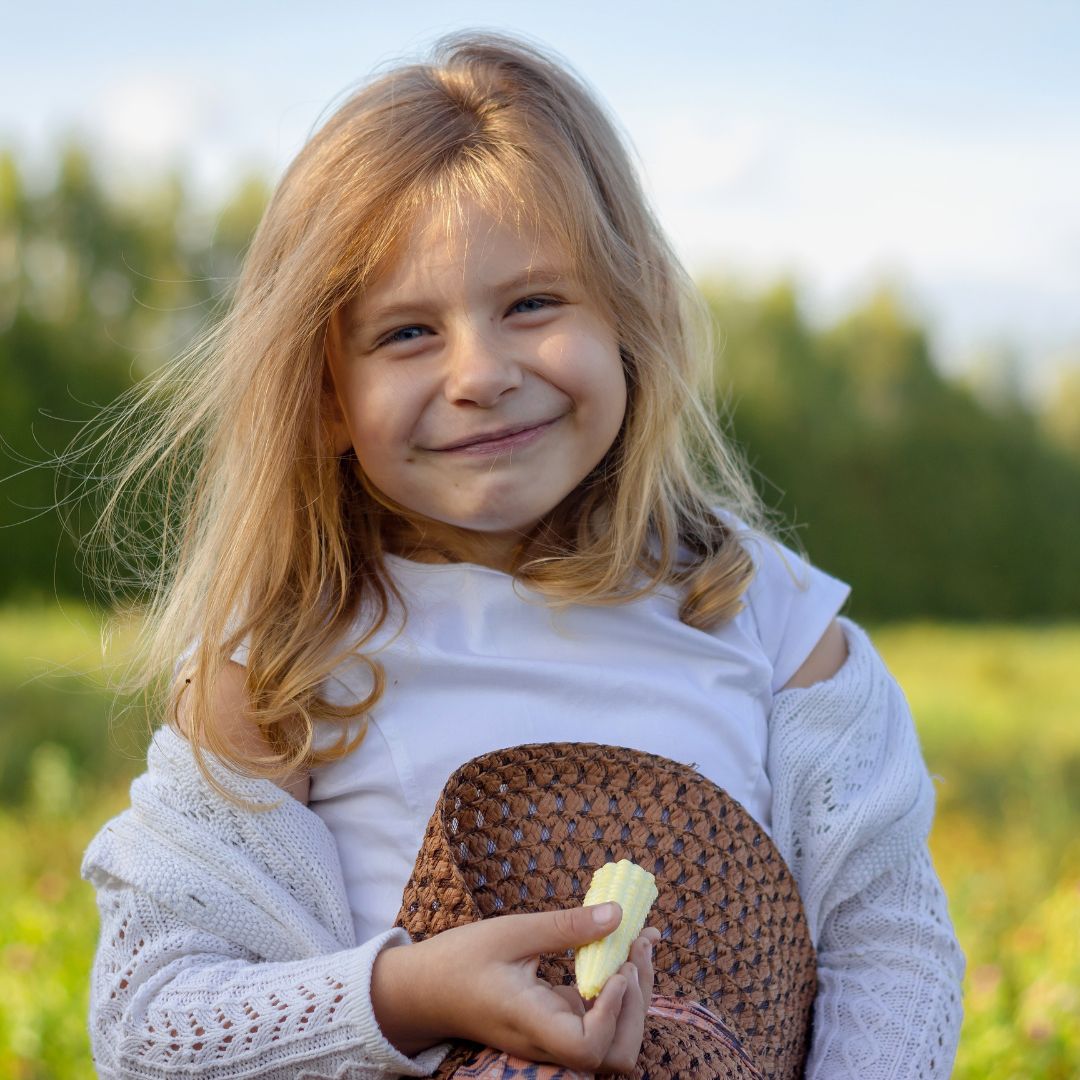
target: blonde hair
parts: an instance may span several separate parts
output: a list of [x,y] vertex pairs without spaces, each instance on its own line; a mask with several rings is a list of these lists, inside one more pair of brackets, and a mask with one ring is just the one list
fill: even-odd
[[[127,431],[128,458],[109,481],[111,493],[101,525],[115,538],[125,529],[124,507],[151,505],[161,523],[140,671],[149,687],[195,642],[188,666],[198,672],[189,706],[191,742],[254,775],[273,778],[350,752],[346,720],[365,715],[383,692],[381,667],[363,650],[399,600],[382,558],[391,506],[359,476],[354,456],[333,453],[325,352],[331,318],[389,264],[420,205],[471,198],[514,218],[519,228],[554,232],[616,325],[629,389],[623,429],[599,467],[522,542],[515,577],[556,603],[618,604],[668,583],[680,586],[682,620],[699,628],[713,627],[737,613],[754,566],[720,507],[762,532],[765,517],[740,461],[713,417],[712,349],[702,305],[648,207],[625,147],[591,93],[564,67],[531,46],[503,36],[466,34],[442,40],[429,62],[396,68],[351,95],[302,149],[280,182],[250,246],[231,309],[200,343],[139,395],[155,427],[132,425],[130,409],[103,437]],[[214,686],[239,643],[247,642],[247,687],[270,753],[241,757],[209,721]],[[372,692],[352,707],[332,707],[319,688],[347,653],[361,657],[372,672]],[[341,737],[333,748],[313,748],[314,721],[340,721]],[[183,679],[170,690],[174,711]]]

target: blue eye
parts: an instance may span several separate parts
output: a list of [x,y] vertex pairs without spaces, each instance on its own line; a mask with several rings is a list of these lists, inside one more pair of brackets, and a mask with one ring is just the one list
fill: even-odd
[[389,333],[379,340],[378,345],[389,344],[416,340],[420,336],[428,332],[426,328],[418,325],[412,325],[399,328]]
[[557,306],[561,302],[549,297],[539,296],[531,296],[523,299],[514,304],[510,310],[512,313],[516,312],[527,313],[536,312],[548,307]]

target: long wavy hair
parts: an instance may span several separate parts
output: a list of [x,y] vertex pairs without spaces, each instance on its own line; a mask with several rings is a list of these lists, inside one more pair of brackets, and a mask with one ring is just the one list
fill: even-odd
[[[363,649],[401,602],[382,557],[401,511],[364,481],[354,455],[334,452],[326,352],[330,321],[395,259],[419,207],[471,198],[528,230],[558,239],[616,325],[629,389],[625,421],[605,459],[520,544],[514,575],[554,603],[619,604],[663,585],[679,586],[683,622],[706,630],[738,612],[754,566],[732,523],[768,533],[766,517],[735,449],[723,438],[714,410],[713,351],[703,306],[647,205],[628,151],[591,92],[561,63],[516,38],[468,33],[442,40],[428,62],[397,67],[352,94],[311,138],[284,174],[253,238],[230,309],[196,346],[135,393],[101,437],[124,454],[105,478],[109,496],[97,531],[139,585],[146,614],[137,678],[164,690],[171,715],[191,673],[188,734],[200,757],[208,751],[251,775],[279,779],[293,770],[340,757],[357,746],[347,721],[365,716],[383,692],[382,668]],[[269,752],[243,756],[210,720],[215,687],[228,659],[245,642],[247,689]],[[331,705],[320,688],[347,653],[361,658],[371,670],[371,692],[348,707]],[[315,721],[338,722],[341,736],[332,746],[314,744]],[[140,543],[152,547],[154,574],[146,580]]]

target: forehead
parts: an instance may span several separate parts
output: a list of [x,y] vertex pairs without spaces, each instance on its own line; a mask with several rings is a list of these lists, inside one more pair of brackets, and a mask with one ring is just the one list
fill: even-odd
[[346,306],[351,323],[369,319],[377,309],[389,301],[412,300],[419,302],[456,290],[495,289],[517,284],[544,283],[575,277],[575,262],[564,240],[554,231],[542,229],[538,216],[512,215],[472,199],[436,202],[420,209],[371,280]]

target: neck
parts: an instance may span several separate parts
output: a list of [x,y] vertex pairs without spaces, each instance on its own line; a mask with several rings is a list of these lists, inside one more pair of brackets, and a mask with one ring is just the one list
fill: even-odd
[[489,533],[460,529],[438,523],[423,524],[399,521],[384,531],[383,541],[387,551],[415,562],[434,564],[449,563],[467,563],[485,566],[511,574],[520,562],[525,537],[515,532]]

